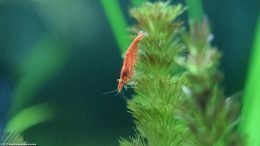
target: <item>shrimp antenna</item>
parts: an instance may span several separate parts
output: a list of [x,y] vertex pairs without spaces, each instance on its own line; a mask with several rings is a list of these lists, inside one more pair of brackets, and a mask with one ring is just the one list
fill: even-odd
[[[122,97],[123,99],[123,100],[127,101],[129,98],[124,95],[124,91],[122,89],[122,92],[116,94],[119,94],[121,98]],[[121,93],[121,94],[120,95],[120,93]],[[121,96],[121,95],[122,95],[122,96]]]
[[115,90],[102,93],[103,95],[113,93],[119,91],[117,89]]

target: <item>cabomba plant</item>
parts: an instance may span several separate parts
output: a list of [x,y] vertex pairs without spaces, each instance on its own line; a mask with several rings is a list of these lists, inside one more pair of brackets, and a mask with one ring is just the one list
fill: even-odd
[[232,97],[226,98],[222,90],[219,85],[222,76],[218,69],[219,60],[221,56],[217,49],[210,45],[210,41],[211,37],[208,25],[206,21],[198,23],[191,23],[189,32],[186,31],[182,21],[176,18],[185,11],[185,7],[180,4],[174,6],[167,2],[159,2],[152,3],[147,2],[139,7],[130,9],[130,14],[138,23],[131,28],[132,32],[137,33],[140,29],[148,33],[147,37],[142,40],[139,45],[139,58],[134,77],[131,79],[136,83],[133,97],[127,101],[129,111],[133,116],[136,126],[136,136],[129,139],[120,139],[120,146],[177,146],[181,145],[194,146],[229,146],[244,145],[239,133],[237,131],[239,106]]
[[234,94],[228,97],[225,96],[219,84],[222,78],[222,74],[218,69],[219,60],[221,55],[216,48],[212,47],[210,43],[212,36],[210,33],[207,21],[205,19],[200,24],[196,23],[191,23],[190,33],[184,36],[184,41],[188,49],[188,56],[187,61],[181,63],[186,70],[186,76],[189,83],[188,85],[183,85],[182,90],[185,94],[183,106],[177,108],[175,115],[188,126],[188,127],[193,139],[190,141],[192,145],[205,146],[240,146],[244,145],[244,141],[238,132],[237,127],[240,120],[239,115],[240,107],[236,98],[240,93]]

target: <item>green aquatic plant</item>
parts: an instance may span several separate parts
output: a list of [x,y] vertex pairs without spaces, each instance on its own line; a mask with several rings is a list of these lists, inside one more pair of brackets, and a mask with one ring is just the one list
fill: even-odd
[[186,75],[190,85],[183,85],[182,89],[185,94],[184,103],[183,105],[178,107],[176,114],[189,128],[192,139],[187,139],[188,143],[198,146],[212,146],[210,145],[219,146],[241,146],[245,145],[242,137],[237,128],[240,121],[239,115],[240,109],[240,105],[236,98],[236,97],[241,95],[239,93],[226,97],[220,85],[220,82],[222,78],[222,74],[219,70],[218,67],[221,56],[220,52],[210,44],[212,36],[207,22],[205,18],[201,23],[191,23],[190,31],[189,34],[184,34],[184,42],[189,52],[186,61],[180,63],[187,70]]
[[5,131],[10,132],[15,132],[13,131],[19,132],[23,132],[29,128],[38,124],[54,119],[56,115],[56,110],[54,106],[52,104],[48,103],[40,103],[42,104],[37,104],[24,109],[18,112],[14,118],[13,118],[9,121],[8,122],[6,126]]
[[[42,103],[30,105],[33,98],[40,88],[46,81],[46,80],[53,76],[55,72],[61,68],[64,64],[66,60],[68,51],[65,47],[51,38],[48,37],[41,40],[36,46],[32,52],[28,54],[20,65],[19,69],[21,76],[17,84],[13,94],[13,98],[10,107],[8,115],[8,120],[5,125],[4,132],[6,133],[10,133],[9,135],[14,137],[16,139],[17,136],[22,137],[23,132],[34,126],[44,122],[52,120],[56,117],[56,109],[54,105],[50,102],[46,103]],[[12,134],[15,133],[16,135]]]
[[101,0],[101,3],[107,16],[107,17],[112,28],[112,30],[117,41],[119,48],[121,48],[121,53],[123,53],[127,50],[125,50],[130,42],[129,38],[127,37],[122,37],[124,36],[128,36],[128,32],[126,32],[127,27],[127,23],[123,15],[123,13],[119,4],[116,0],[106,1],[108,0]]
[[198,22],[202,21],[203,17],[203,11],[202,0],[186,0],[186,3],[188,7],[188,11],[189,19],[193,21],[198,21]]
[[122,146],[133,145],[140,145],[161,146],[176,145],[180,144],[183,140],[189,137],[188,128],[179,120],[174,117],[174,110],[176,106],[182,104],[182,100],[183,94],[181,90],[182,83],[185,83],[185,75],[179,73],[180,69],[174,60],[179,57],[184,47],[180,42],[178,35],[182,27],[182,22],[175,19],[181,14],[182,14],[185,9],[181,4],[174,6],[170,5],[169,2],[159,2],[153,3],[147,2],[139,7],[130,9],[130,13],[137,21],[139,23],[130,29],[136,33],[140,30],[142,30],[148,33],[147,37],[143,39],[139,46],[141,50],[139,54],[139,60],[136,69],[136,74],[133,78],[134,82],[136,82],[135,91],[136,93],[132,99],[128,100],[128,108],[134,117],[138,136],[130,141],[123,139],[119,142]]
[[26,143],[23,138],[21,134],[16,132],[1,132],[0,135],[0,145],[20,145],[24,144],[25,145]]
[[[101,0],[101,4],[106,14],[111,27],[117,43],[120,49],[122,55],[123,54],[124,54],[130,42],[130,38],[124,36],[128,36],[130,34],[126,31],[127,29],[127,23],[125,18],[123,14],[123,10],[122,10],[118,1],[119,0],[111,0],[109,1],[105,0]],[[148,0],[132,0],[132,4],[135,6],[137,6]]]
[[242,127],[243,132],[248,135],[249,138],[248,143],[249,146],[259,146],[260,144],[260,138],[259,140],[260,130],[259,126],[260,120],[260,115],[259,117],[260,109],[260,105],[259,107],[260,101],[260,82],[259,78],[260,70],[260,41],[260,12],[259,14],[256,26],[254,42],[251,54],[250,66],[249,67],[245,89],[245,97],[243,102],[244,104],[243,111],[244,121]]
[[140,49],[139,58],[133,79],[136,84],[134,89],[135,93],[132,98],[127,101],[128,108],[134,119],[136,126],[136,136],[129,140],[124,138],[120,140],[120,146],[175,146],[179,145],[198,146],[210,146],[245,145],[237,128],[239,121],[239,105],[235,98],[237,94],[227,97],[223,93],[222,89],[219,85],[222,78],[222,75],[218,68],[219,62],[221,55],[217,49],[211,46],[210,41],[212,37],[207,21],[199,21],[199,19],[190,25],[190,33],[184,29],[183,22],[177,17],[185,11],[185,7],[180,4],[171,6],[169,2],[159,2],[153,3],[147,2],[140,6],[130,9],[130,14],[138,23],[131,28],[132,32],[137,33],[140,29],[148,33],[147,37],[141,41],[139,47]]

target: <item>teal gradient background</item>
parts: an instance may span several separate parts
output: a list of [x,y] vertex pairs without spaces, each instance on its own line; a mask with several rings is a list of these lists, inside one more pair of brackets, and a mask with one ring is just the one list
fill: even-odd
[[[116,80],[119,76],[122,60],[120,50],[100,0],[28,0],[0,0],[0,130],[8,126],[8,122],[22,110],[35,105],[46,103],[46,108],[50,110],[51,119],[27,128],[22,133],[26,141],[45,146],[62,146],[66,145],[85,146],[117,146],[119,137],[127,137],[134,133],[133,120],[127,110],[125,101],[122,97],[102,93],[116,89],[117,84]],[[211,22],[213,32],[215,37],[213,42],[223,53],[221,68],[225,75],[224,86],[227,94],[242,90],[244,87],[249,59],[249,55],[251,50],[257,17],[260,7],[259,0],[220,0],[216,1],[203,0],[204,11]],[[133,25],[134,21],[128,16],[128,9],[132,4],[130,0],[117,0],[128,25]],[[186,3],[180,0],[171,3]],[[182,18],[187,19],[187,12]],[[127,36],[120,36],[127,39]]]

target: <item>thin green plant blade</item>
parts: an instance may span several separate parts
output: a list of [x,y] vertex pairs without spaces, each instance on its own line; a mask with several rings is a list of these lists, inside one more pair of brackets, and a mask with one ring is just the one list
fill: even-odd
[[39,91],[40,87],[60,69],[65,65],[67,56],[69,51],[65,45],[47,36],[37,43],[31,52],[27,54],[21,62],[18,68],[21,74],[21,76],[14,90],[13,96],[14,96],[13,100],[10,107],[8,116],[11,117],[24,107],[24,106],[29,104],[33,99],[34,95]]
[[188,14],[190,19],[198,22],[201,22],[203,15],[203,8],[202,1],[200,0],[186,0],[186,3],[188,7]]
[[55,114],[56,112],[55,107],[48,103],[41,103],[43,104],[34,105],[30,107],[24,109],[17,113],[8,123],[5,130],[7,132],[22,132],[31,127],[38,124],[43,122],[48,121],[54,118],[56,114]]
[[260,134],[260,124],[259,126],[260,120],[260,115],[259,117],[260,109],[260,82],[259,78],[260,72],[260,21],[259,16],[256,28],[254,42],[251,54],[251,57],[249,69],[247,77],[247,80],[245,88],[244,107],[243,112],[244,118],[243,129],[248,138],[248,146],[259,146],[260,144],[260,138],[259,140]]
[[122,54],[126,51],[130,42],[130,40],[128,36],[129,35],[127,31],[127,23],[124,17],[121,9],[119,4],[117,0],[101,0],[101,3],[104,9],[107,16],[113,32],[115,36],[116,40]]

